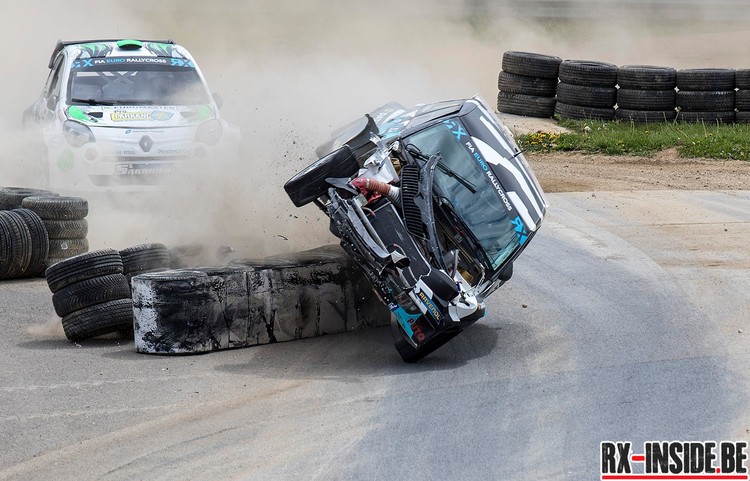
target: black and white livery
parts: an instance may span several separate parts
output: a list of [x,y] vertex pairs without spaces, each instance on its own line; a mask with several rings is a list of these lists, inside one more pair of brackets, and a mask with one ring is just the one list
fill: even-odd
[[329,216],[331,231],[364,272],[383,301],[390,307],[396,348],[406,362],[414,362],[427,355],[485,315],[484,299],[511,277],[514,262],[539,229],[548,205],[541,187],[512,137],[480,97],[406,107],[391,102],[336,132],[331,140],[316,151],[321,158],[285,183],[285,190],[297,207],[313,202]]

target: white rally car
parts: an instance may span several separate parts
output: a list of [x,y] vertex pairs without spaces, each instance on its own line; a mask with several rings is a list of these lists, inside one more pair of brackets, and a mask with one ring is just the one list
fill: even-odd
[[240,132],[220,117],[221,98],[210,91],[196,62],[187,50],[171,41],[123,40],[59,41],[52,54],[49,65],[50,73],[42,94],[24,113],[23,124],[38,139],[37,183],[58,189],[89,190],[111,189],[125,186],[157,184],[176,171],[216,161],[224,156],[238,154],[240,139]]

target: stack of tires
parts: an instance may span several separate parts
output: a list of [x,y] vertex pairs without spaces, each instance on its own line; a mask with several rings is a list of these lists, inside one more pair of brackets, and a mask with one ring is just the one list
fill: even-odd
[[66,337],[72,341],[79,341],[114,332],[126,332],[132,330],[133,315],[130,286],[123,272],[123,264],[119,251],[112,249],[106,249],[82,254],[58,262],[47,268],[45,275],[47,283],[53,295],[52,301],[56,312],[62,319],[62,324]]
[[45,264],[48,252],[48,235],[41,218],[32,211],[26,209],[0,210],[0,280],[27,277],[40,277],[44,275]]
[[679,121],[690,122],[731,123],[735,121],[735,70],[723,68],[699,68],[679,70],[676,74],[676,84],[677,88],[676,103],[678,110],[677,118]]
[[22,202],[28,196],[58,196],[53,192],[44,190],[14,187],[1,187],[0,192],[0,279],[43,277],[49,246],[48,234],[41,218],[31,210],[21,208]]
[[746,123],[750,122],[750,69],[740,69],[735,72],[735,82],[736,92],[735,96],[736,118],[736,122],[741,123]]
[[508,51],[503,54],[502,69],[498,78],[498,86],[499,90],[497,106],[499,112],[532,117],[549,118],[554,114],[556,101],[555,97],[558,81],[558,69],[562,60],[558,57],[525,52]]
[[24,199],[22,203],[24,208],[34,211],[43,221],[49,236],[49,250],[47,262],[48,267],[64,259],[79,255],[87,252],[89,247],[87,238],[88,230],[88,224],[85,218],[88,213],[88,203],[85,199],[78,197],[44,196],[31,196]]
[[673,121],[677,115],[676,106],[676,70],[669,67],[642,65],[634,65],[632,66],[623,66],[618,69],[617,80],[619,87],[617,94],[617,108],[615,115],[617,119],[635,122],[654,122]]
[[617,66],[609,63],[583,60],[566,60],[559,65],[559,83],[557,89],[557,102],[554,113],[561,118],[576,119],[613,120],[615,115],[615,106],[617,99]]

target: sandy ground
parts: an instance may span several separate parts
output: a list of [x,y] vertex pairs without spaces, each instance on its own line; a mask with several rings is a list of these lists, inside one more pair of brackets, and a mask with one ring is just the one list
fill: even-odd
[[[631,190],[661,190],[666,189],[689,190],[750,190],[750,162],[681,158],[675,148],[660,152],[653,157],[633,156],[612,156],[578,153],[555,153],[551,154],[527,153],[526,156],[546,192],[626,191]],[[505,114],[498,115],[515,136],[539,131],[560,133],[565,130],[552,119],[538,119]]]

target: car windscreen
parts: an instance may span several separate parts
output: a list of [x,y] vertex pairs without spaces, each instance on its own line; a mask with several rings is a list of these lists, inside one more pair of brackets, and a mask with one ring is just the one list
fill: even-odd
[[68,84],[68,103],[80,105],[190,105],[205,104],[209,102],[209,96],[196,69],[183,59],[149,59],[154,62],[163,60],[163,63],[151,63],[144,61],[126,61],[127,57],[121,58],[91,59],[75,60],[72,66]]
[[404,142],[414,145],[427,155],[440,153],[442,157],[442,166],[438,165],[434,172],[433,189],[436,194],[447,199],[455,212],[472,232],[491,262],[492,270],[498,269],[519,246],[519,242],[505,206],[481,165],[472,155],[467,145],[461,141],[469,138],[464,128],[458,119],[450,119],[408,137]]

